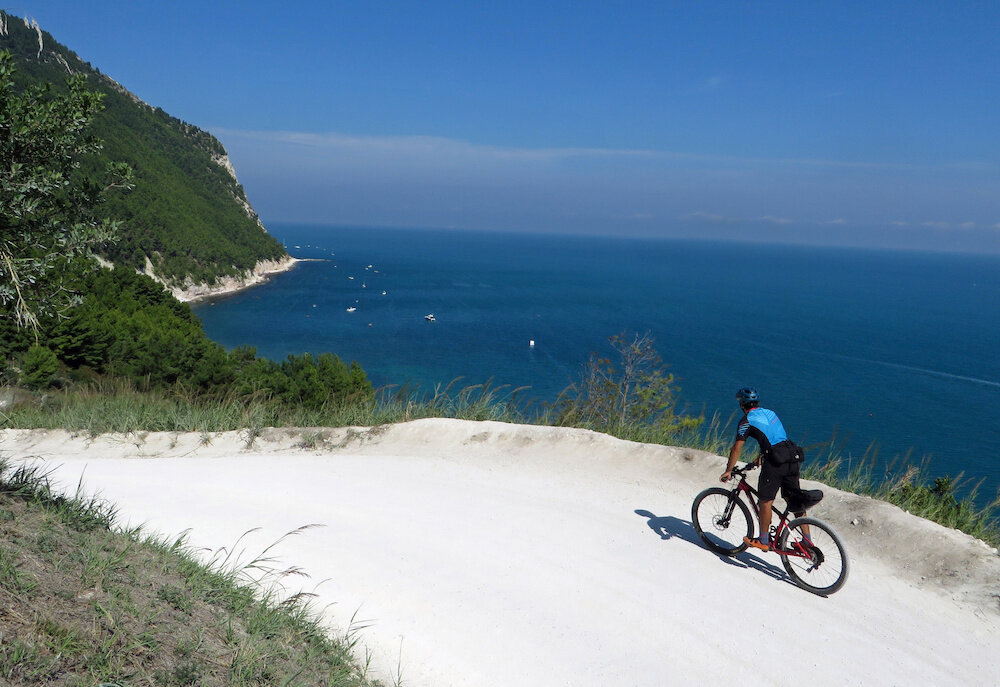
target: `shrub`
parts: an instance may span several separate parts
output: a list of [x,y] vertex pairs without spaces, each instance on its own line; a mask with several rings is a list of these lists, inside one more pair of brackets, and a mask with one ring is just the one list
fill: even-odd
[[566,426],[580,426],[621,436],[639,428],[646,434],[665,436],[697,429],[704,419],[676,413],[678,386],[672,373],[666,373],[666,367],[654,346],[654,341],[648,332],[642,335],[623,332],[608,339],[616,355],[615,359],[592,353],[580,381],[565,390],[555,404],[555,424]]
[[54,352],[48,348],[37,344],[30,347],[25,353],[22,359],[22,385],[32,389],[42,389],[51,386],[58,368],[58,361]]

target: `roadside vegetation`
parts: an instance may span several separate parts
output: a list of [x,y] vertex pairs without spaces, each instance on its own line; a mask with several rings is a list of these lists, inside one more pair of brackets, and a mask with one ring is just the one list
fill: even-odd
[[863,457],[844,456],[835,449],[825,448],[815,460],[807,461],[803,476],[846,491],[864,495],[893,504],[912,514],[966,533],[1000,550],[1000,492],[987,505],[980,505],[979,492],[982,483],[966,479],[962,475],[933,477],[927,457],[915,466],[908,456],[898,456],[884,465],[880,465],[877,449],[871,448]]
[[278,583],[294,572],[272,568],[266,551],[252,561],[236,561],[222,553],[206,562],[182,537],[172,541],[147,536],[142,530],[117,527],[113,506],[78,494],[68,497],[52,491],[45,474],[36,468],[12,465],[0,459],[0,683],[7,685],[55,685],[69,687],[131,687],[309,685],[364,687],[380,684],[366,678],[365,667],[352,655],[355,639],[350,628],[340,636],[322,625],[309,593],[283,593]]

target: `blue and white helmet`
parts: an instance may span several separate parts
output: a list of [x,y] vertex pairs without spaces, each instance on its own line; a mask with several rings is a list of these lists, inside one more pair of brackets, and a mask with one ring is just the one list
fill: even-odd
[[741,405],[745,405],[756,404],[759,400],[759,395],[757,389],[750,387],[744,387],[737,390],[736,397]]

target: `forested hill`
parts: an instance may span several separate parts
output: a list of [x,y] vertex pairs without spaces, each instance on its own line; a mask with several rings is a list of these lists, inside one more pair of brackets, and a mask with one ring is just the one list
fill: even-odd
[[240,277],[260,261],[287,259],[285,248],[266,232],[236,178],[222,144],[210,134],[145,103],[52,38],[35,23],[0,11],[0,50],[10,50],[14,56],[18,87],[47,82],[61,90],[70,74],[85,74],[89,89],[103,93],[105,110],[95,116],[90,131],[105,143],[100,155],[86,163],[94,172],[104,169],[109,162],[126,162],[134,171],[135,190],[107,198],[107,215],[122,222],[118,243],[103,252],[108,260],[146,272],[151,267],[154,277],[174,287],[195,283],[211,284],[223,276]]

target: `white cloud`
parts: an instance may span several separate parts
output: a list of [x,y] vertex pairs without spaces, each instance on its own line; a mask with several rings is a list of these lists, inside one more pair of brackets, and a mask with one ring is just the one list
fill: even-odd
[[[734,223],[757,222],[779,225],[787,225],[792,224],[796,221],[789,218],[771,215],[765,215],[750,219],[700,211],[684,214],[681,219],[691,219],[717,223]],[[825,222],[822,224],[845,224],[846,220],[835,220],[831,222]]]
[[721,215],[716,213],[710,213],[702,211],[695,211],[682,216],[681,219],[692,219],[715,222],[735,222],[739,220]]
[[[980,225],[976,222],[972,221],[957,222],[937,221],[925,221],[919,226],[941,230],[962,230],[967,231],[974,230]],[[995,225],[999,227],[1000,225]]]
[[[387,223],[434,226],[459,225],[488,228],[516,223],[546,227],[573,216],[573,226],[614,227],[620,220],[667,231],[672,224],[699,223],[705,231],[729,231],[737,224],[754,223],[761,232],[787,232],[792,226],[830,236],[848,235],[856,226],[920,227],[920,221],[893,220],[883,214],[886,207],[905,207],[909,215],[941,218],[921,225],[930,229],[953,229],[972,217],[966,228],[998,226],[975,214],[980,209],[938,178],[949,179],[949,170],[942,166],[918,168],[904,165],[784,158],[756,158],[617,148],[495,146],[439,136],[357,136],[337,132],[325,133],[218,129],[214,131],[227,147],[241,179],[254,199],[262,199],[257,210],[279,218],[323,217],[350,222],[377,216]],[[993,186],[986,180],[974,187],[978,197]]]
[[698,157],[668,152],[644,150],[593,148],[531,148],[494,146],[443,137],[425,136],[354,136],[338,133],[319,133],[284,131],[263,131],[216,129],[215,133],[224,138],[239,138],[263,143],[284,144],[309,149],[397,159],[417,159],[440,162],[445,161],[476,160],[546,162],[585,157],[606,158],[610,157],[678,159]]
[[290,145],[302,148],[354,154],[361,156],[382,156],[397,159],[420,159],[426,162],[444,162],[461,160],[551,162],[596,158],[644,159],[651,161],[692,161],[720,166],[757,167],[812,167],[838,169],[863,169],[908,171],[929,170],[934,168],[923,165],[802,158],[770,158],[715,155],[648,149],[591,148],[587,147],[535,148],[481,144],[452,138],[416,135],[408,136],[355,136],[336,132],[322,133],[283,131],[241,130],[216,128],[212,132],[222,139],[241,139],[266,143]]

